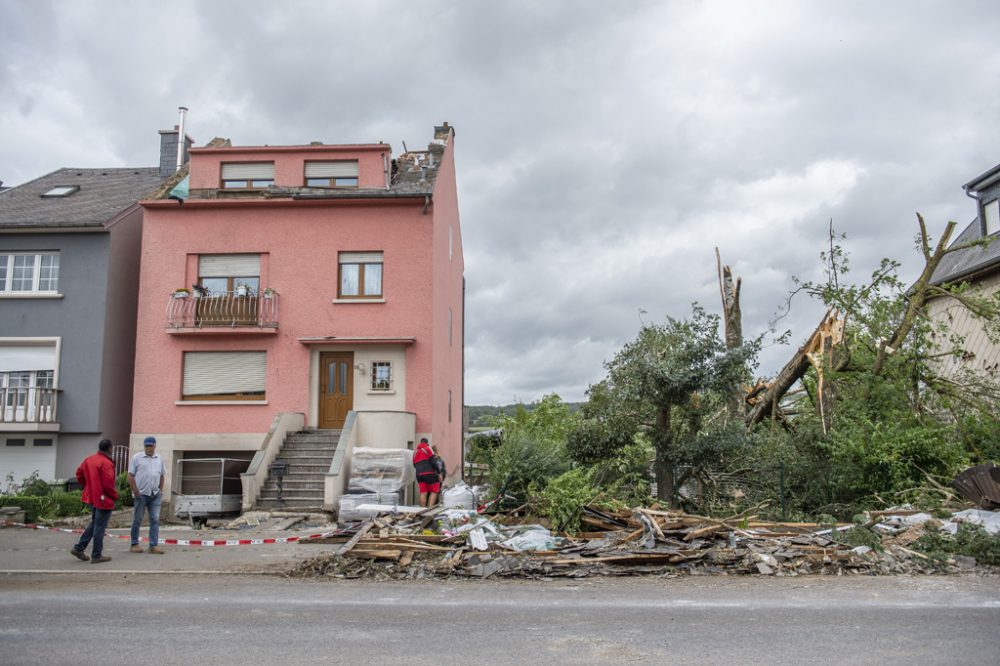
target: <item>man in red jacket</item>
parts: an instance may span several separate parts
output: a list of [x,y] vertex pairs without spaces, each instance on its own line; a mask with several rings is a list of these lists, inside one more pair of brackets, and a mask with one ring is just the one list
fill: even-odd
[[427,438],[423,436],[414,453],[413,459],[418,485],[420,507],[433,507],[436,503],[441,485],[441,480],[432,460],[434,455]]
[[[115,486],[115,467],[110,455],[112,444],[109,440],[104,439],[99,442],[99,451],[82,462],[76,472],[76,476],[83,489],[81,500],[92,507],[92,519],[79,541],[71,550],[71,554],[81,560],[99,563],[110,561],[111,557],[102,555],[104,535],[118,495]],[[88,557],[84,552],[93,539],[92,557]]]

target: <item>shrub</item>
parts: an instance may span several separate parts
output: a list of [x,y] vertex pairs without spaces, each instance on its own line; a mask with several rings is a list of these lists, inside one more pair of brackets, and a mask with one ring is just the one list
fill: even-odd
[[912,548],[925,553],[936,559],[941,560],[953,555],[961,555],[974,557],[979,564],[1000,565],[1000,534],[991,535],[980,525],[966,523],[959,525],[957,532],[954,536],[944,532],[929,532],[913,543]]
[[33,523],[37,521],[39,516],[43,515],[51,500],[46,497],[19,495],[4,495],[0,497],[0,507],[11,506],[19,507],[25,511],[25,521],[28,523]]
[[498,490],[506,484],[506,493],[514,497],[520,502],[526,501],[530,493],[545,487],[551,479],[560,475],[568,470],[569,463],[564,444],[557,441],[533,439],[522,433],[509,434],[505,431],[502,443],[491,452],[489,482],[492,487]]
[[572,533],[578,531],[580,526],[580,508],[591,503],[599,493],[592,484],[589,472],[581,467],[569,471],[551,480],[538,496],[540,512],[550,518],[552,527]]
[[81,498],[82,492],[78,490],[77,491],[61,492],[56,492],[51,495],[50,499],[51,501],[49,509],[43,514],[47,517],[64,517],[88,514],[90,508],[82,502]]
[[34,471],[30,476],[23,480],[20,486],[19,494],[23,496],[44,497],[51,495],[52,489],[49,483],[39,478],[38,472]]
[[134,505],[134,499],[132,495],[131,488],[128,482],[128,476],[127,472],[123,472],[116,477],[116,488],[119,497],[116,503],[116,508],[126,507],[130,507]]

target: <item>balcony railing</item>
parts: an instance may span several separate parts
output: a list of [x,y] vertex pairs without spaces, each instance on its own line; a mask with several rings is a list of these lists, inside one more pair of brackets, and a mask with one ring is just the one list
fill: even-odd
[[278,293],[268,293],[256,295],[251,292],[234,291],[230,292],[212,292],[207,296],[189,295],[183,298],[170,296],[167,306],[167,325],[174,328],[222,327],[245,328],[251,327],[264,328],[276,328],[278,324]]
[[25,388],[11,387],[9,388],[0,388],[0,423],[8,424],[15,423],[57,423],[57,397],[60,389],[35,387]]

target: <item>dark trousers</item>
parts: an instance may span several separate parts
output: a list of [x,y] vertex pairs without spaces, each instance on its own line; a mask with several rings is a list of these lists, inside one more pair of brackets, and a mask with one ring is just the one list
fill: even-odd
[[83,533],[74,550],[84,553],[89,543],[93,540],[92,558],[102,557],[104,536],[112,513],[112,509],[103,509],[92,507],[92,518],[90,523]]

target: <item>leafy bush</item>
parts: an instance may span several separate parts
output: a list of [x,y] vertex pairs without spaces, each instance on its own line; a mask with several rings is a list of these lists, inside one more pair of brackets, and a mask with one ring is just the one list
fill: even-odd
[[652,446],[641,435],[636,442],[623,447],[611,458],[595,464],[591,467],[590,480],[595,487],[602,491],[604,498],[630,506],[646,506],[651,500],[651,478],[650,467],[653,454]]
[[116,488],[119,497],[116,503],[116,508],[126,507],[130,507],[134,505],[134,499],[132,495],[131,488],[128,482],[128,476],[127,472],[123,472],[116,477]]
[[81,499],[82,491],[59,492],[54,492],[50,497],[51,503],[50,508],[44,515],[47,517],[65,517],[79,515],[83,515],[89,513],[90,507],[84,504]]
[[551,480],[538,496],[538,507],[540,512],[550,518],[553,529],[560,529],[571,533],[580,530],[580,508],[591,503],[600,492],[593,487],[589,471],[582,468],[578,468],[569,471]]
[[929,532],[913,543],[911,548],[925,553],[936,559],[945,559],[949,556],[958,555],[974,557],[979,564],[1000,565],[1000,534],[991,535],[980,525],[965,523],[960,525],[955,536],[942,532]]
[[52,489],[49,483],[39,478],[38,472],[36,471],[22,481],[18,494],[25,496],[42,497],[46,497],[52,494]]
[[549,480],[562,474],[569,469],[569,461],[563,443],[546,440],[535,440],[522,433],[509,434],[505,431],[502,443],[492,451],[490,463],[489,482],[492,487],[498,490],[506,484],[506,493],[514,497],[520,502],[526,501],[531,493],[543,488],[548,484]]
[[25,521],[29,523],[33,523],[37,521],[39,516],[43,515],[51,500],[46,497],[19,495],[2,495],[0,498],[0,507],[11,506],[19,507],[25,511]]

